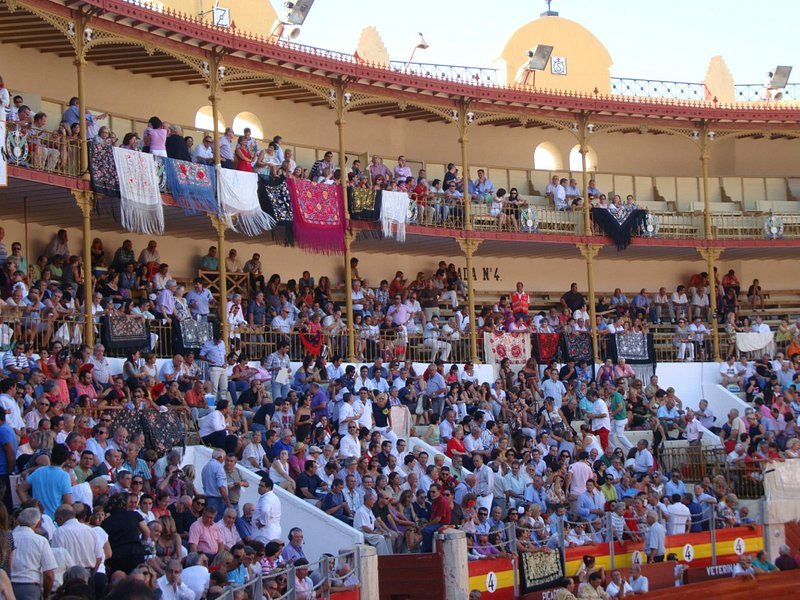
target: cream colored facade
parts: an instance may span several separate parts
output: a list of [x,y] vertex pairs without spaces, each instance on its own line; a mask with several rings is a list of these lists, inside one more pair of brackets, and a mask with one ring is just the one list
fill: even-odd
[[[126,123],[141,133],[144,121],[154,114],[169,121],[191,126],[199,109],[208,105],[208,90],[203,87],[93,65],[86,71],[88,106],[93,110],[110,112],[141,123]],[[372,153],[393,159],[402,153],[410,160],[438,164],[459,162],[458,127],[440,123],[412,122],[351,112],[347,117],[345,140],[348,153]],[[589,145],[597,154],[599,171],[644,175],[698,176],[701,172],[696,148],[691,142],[666,135],[612,133],[590,136]],[[231,124],[240,112],[253,112],[262,123],[266,138],[278,134],[291,143],[334,150],[338,143],[334,112],[324,108],[236,93],[224,93],[220,108],[226,123]],[[469,152],[471,165],[523,169],[533,169],[533,153],[538,144],[549,141],[558,149],[564,165],[569,165],[569,152],[577,143],[575,136],[565,131],[487,126],[471,128]],[[710,176],[775,177],[800,176],[797,142],[789,140],[751,140],[725,139],[715,143],[710,154]],[[3,44],[3,76],[10,89],[49,98],[67,100],[76,94],[75,72],[71,60]],[[50,114],[49,126],[56,127],[59,119]],[[127,131],[114,125],[120,138]]]

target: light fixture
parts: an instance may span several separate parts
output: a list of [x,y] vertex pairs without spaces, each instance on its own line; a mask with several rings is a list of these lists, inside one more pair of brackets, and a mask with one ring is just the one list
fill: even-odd
[[716,136],[716,132],[714,131],[708,131],[707,135],[710,140],[714,140]]
[[309,12],[313,5],[315,0],[298,0],[295,2],[286,2],[284,5],[288,12],[286,22],[293,25],[302,26],[307,17]]
[[429,49],[429,44],[425,40],[422,33],[419,31],[416,44],[413,49],[411,55],[404,68],[404,72],[406,72],[414,57],[415,53],[417,49],[424,50]]
[[782,66],[778,65],[773,71],[768,72],[768,81],[764,88],[762,99],[765,101],[773,100],[778,101],[782,99],[784,95],[782,91],[777,91],[783,89],[787,86],[789,77],[792,70],[792,66]]
[[457,121],[459,117],[459,114],[457,110],[453,109],[452,111],[451,109],[451,114],[453,121]]
[[474,112],[467,112],[466,115],[467,119],[467,123],[471,124],[473,121],[475,114],[474,116]]
[[699,131],[695,130],[691,132],[691,139],[696,140],[700,139],[700,135]]
[[352,94],[349,92],[345,92],[343,98],[344,96],[344,99],[345,105],[349,105],[352,99]]
[[593,133],[595,129],[595,125],[593,123],[589,123],[587,126],[587,130],[589,133]]
[[579,130],[580,129],[578,124],[577,122],[573,122],[571,126],[571,129],[572,131],[577,133]]

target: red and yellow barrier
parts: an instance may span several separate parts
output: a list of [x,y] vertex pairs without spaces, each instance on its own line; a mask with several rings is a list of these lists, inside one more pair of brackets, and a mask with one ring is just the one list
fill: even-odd
[[[764,548],[762,526],[744,526],[730,529],[720,529],[716,531],[716,552],[717,564],[734,563],[742,553],[754,553]],[[711,532],[703,532],[669,536],[666,539],[666,554],[675,553],[681,562],[694,567],[711,565],[712,559]],[[611,568],[611,559],[609,543],[566,549],[566,574],[571,577],[576,574],[582,562],[583,556],[589,555],[595,557],[595,567],[603,567],[607,570]],[[635,564],[646,563],[642,542],[615,542],[614,547],[614,568],[625,568]]]
[[477,589],[482,593],[484,598],[489,598],[493,600],[515,600],[514,585],[517,567],[515,558],[497,558],[495,559],[475,560],[468,562],[469,590]]

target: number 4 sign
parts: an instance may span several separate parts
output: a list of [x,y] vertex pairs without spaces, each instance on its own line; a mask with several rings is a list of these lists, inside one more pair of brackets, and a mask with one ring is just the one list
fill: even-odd
[[691,544],[687,544],[683,547],[682,556],[684,561],[688,563],[692,562],[695,554],[693,546]]
[[486,589],[490,594],[496,592],[498,585],[498,579],[496,573],[491,570],[486,576]]

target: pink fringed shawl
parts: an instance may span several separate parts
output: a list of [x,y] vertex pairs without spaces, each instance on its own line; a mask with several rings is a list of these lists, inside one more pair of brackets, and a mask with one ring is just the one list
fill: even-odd
[[319,184],[306,180],[288,179],[286,183],[291,197],[293,210],[293,227],[295,243],[300,247],[313,252],[324,254],[344,254],[345,250],[344,236],[346,227],[342,189],[340,185]]

